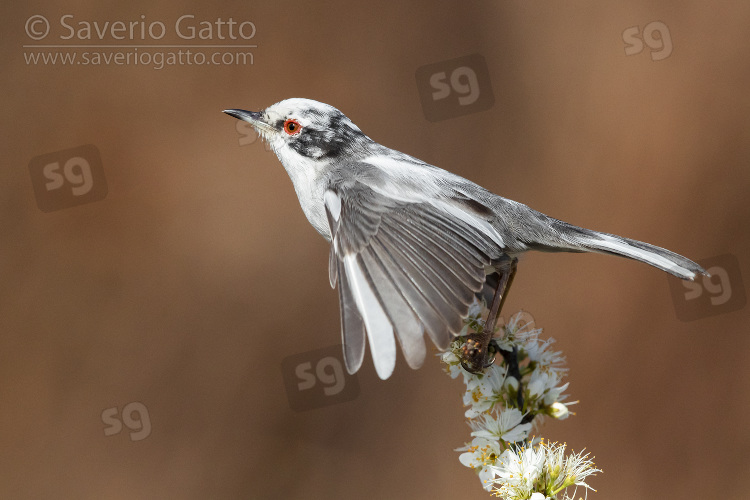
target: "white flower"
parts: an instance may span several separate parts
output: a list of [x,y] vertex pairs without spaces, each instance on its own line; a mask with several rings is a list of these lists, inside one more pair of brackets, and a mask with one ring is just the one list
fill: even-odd
[[440,354],[441,360],[446,365],[445,369],[448,374],[454,379],[465,372],[460,364],[460,359],[458,355],[451,350],[445,352]]
[[504,335],[497,342],[501,349],[508,351],[512,351],[514,346],[522,346],[531,337],[538,336],[542,329],[532,329],[530,328],[533,323],[533,320],[528,313],[521,311],[509,319],[508,323],[503,327]]
[[505,381],[505,385],[506,389],[510,389],[514,391],[518,391],[519,385],[519,380],[512,376],[508,376]]
[[463,465],[471,468],[477,472],[484,488],[488,491],[491,489],[494,473],[492,468],[495,464],[501,453],[499,442],[482,438],[474,438],[471,444],[455,451],[466,451],[459,456],[459,460]]
[[[508,365],[505,361],[487,368],[482,375],[470,373],[461,366],[465,338],[458,338],[451,343],[448,351],[439,355],[446,366],[445,370],[453,379],[462,375],[466,388],[463,399],[472,432],[472,442],[460,450],[459,461],[477,473],[485,489],[507,500],[571,500],[576,497],[576,487],[591,489],[585,481],[589,476],[600,472],[586,454],[580,453],[565,456],[565,446],[529,437],[532,428],[545,414],[557,419],[566,419],[570,414],[569,407],[574,402],[562,403],[567,397],[563,393],[570,384],[561,382],[567,370],[564,366],[564,357],[550,348],[554,341],[540,339],[541,329],[532,329],[533,319],[529,314],[521,312],[513,317],[504,328],[503,338],[496,339],[502,350],[515,352],[518,379],[508,374]],[[481,332],[483,327],[482,315],[486,313],[486,304],[475,301],[461,333],[464,337],[470,331]],[[516,408],[521,400],[523,409]],[[524,424],[524,417],[532,421]]]
[[492,468],[496,478],[492,481],[499,487],[495,490],[501,496],[511,499],[528,499],[534,489],[538,478],[542,472],[545,458],[545,454],[541,448],[530,447],[522,448],[517,452],[512,449],[506,450],[497,461],[497,465]]
[[[581,486],[588,489],[593,489],[584,481],[587,477],[602,471],[594,467],[594,462],[588,459],[588,455],[581,452],[565,456],[565,445],[556,443],[544,443],[539,446],[544,448],[547,456],[545,467],[545,480],[547,489],[555,494],[571,486]],[[566,494],[565,498],[569,498]]]
[[569,383],[559,386],[561,375],[558,371],[550,371],[541,369],[537,369],[532,372],[528,385],[529,395],[531,399],[542,399],[545,406],[548,406],[561,399],[565,399],[561,395],[563,391],[567,389]]
[[464,405],[471,407],[465,411],[465,417],[470,419],[478,416],[490,410],[495,403],[501,399],[506,375],[506,370],[497,365],[492,365],[488,367],[483,375],[468,374],[465,381],[467,387],[463,399]]
[[468,317],[474,319],[481,319],[481,318],[486,307],[486,303],[475,298],[469,306]]
[[569,415],[568,407],[564,404],[556,401],[550,407],[550,415],[554,418],[560,420],[566,419]]
[[541,333],[541,329],[533,331],[534,335],[525,342],[523,346],[531,361],[535,362],[549,369],[565,370],[562,366],[565,360],[561,352],[549,350],[549,347],[555,342],[552,338],[544,340],[537,338]]
[[[565,444],[539,442],[537,446],[521,449],[517,451],[510,449],[503,453],[492,468],[494,475],[495,493],[509,500],[516,500],[532,498],[547,498],[541,493],[550,492],[553,497],[567,488],[573,486],[580,486],[591,489],[584,481],[589,476],[601,471],[595,468],[593,462],[587,458],[589,454],[575,453],[565,457]],[[564,499],[573,498],[565,494]]]
[[570,383],[566,383],[562,385],[550,388],[545,394],[544,399],[544,405],[548,406],[565,398],[568,397],[562,394],[568,387]]
[[566,479],[573,482],[577,486],[582,486],[588,489],[593,489],[584,480],[590,476],[602,471],[594,466],[594,462],[588,458],[589,454],[584,454],[582,450],[581,452],[570,455],[565,458],[564,469],[566,475]]
[[527,387],[531,398],[537,398],[542,395],[550,389],[556,386],[559,381],[558,377],[554,373],[542,370],[534,370],[532,373]]
[[532,427],[531,423],[522,423],[524,415],[517,408],[504,409],[497,417],[489,414],[484,414],[478,422],[472,422],[471,424],[473,431],[471,435],[475,437],[479,437],[487,439],[501,440],[510,443],[521,441],[527,438],[528,434]]
[[467,336],[469,332],[470,327],[476,330],[484,327],[484,321],[482,317],[487,309],[485,302],[474,298],[473,302],[470,304],[467,317],[464,321],[464,325],[462,329],[458,334],[460,336]]

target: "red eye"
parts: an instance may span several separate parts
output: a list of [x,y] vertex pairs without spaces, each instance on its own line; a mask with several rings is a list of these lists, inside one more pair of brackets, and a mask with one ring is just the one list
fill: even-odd
[[293,119],[289,119],[284,122],[284,130],[287,134],[292,135],[298,134],[301,131],[302,127],[299,122]]

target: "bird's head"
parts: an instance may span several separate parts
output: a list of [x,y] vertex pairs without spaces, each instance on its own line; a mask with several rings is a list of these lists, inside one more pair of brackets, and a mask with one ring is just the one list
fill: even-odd
[[373,142],[339,110],[329,105],[317,101],[300,98],[292,98],[277,103],[261,111],[256,112],[237,109],[227,109],[225,113],[251,124],[262,138],[267,141],[283,163],[297,161],[306,163],[311,160],[326,163],[337,160],[348,159],[367,152],[368,146]]

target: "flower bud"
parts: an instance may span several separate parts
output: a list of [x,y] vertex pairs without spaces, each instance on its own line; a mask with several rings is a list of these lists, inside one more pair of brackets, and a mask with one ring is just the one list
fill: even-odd
[[562,403],[558,402],[554,402],[549,408],[549,412],[552,417],[559,420],[566,419],[569,415],[569,411],[566,405]]
[[519,384],[518,380],[514,377],[512,376],[508,376],[505,381],[505,386],[510,389],[514,391],[518,391]]

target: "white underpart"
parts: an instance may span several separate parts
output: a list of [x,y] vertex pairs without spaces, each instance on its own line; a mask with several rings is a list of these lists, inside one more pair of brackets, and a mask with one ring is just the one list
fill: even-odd
[[[323,202],[324,188],[320,181],[319,171],[325,166],[311,159],[300,156],[293,150],[284,144],[280,145],[274,143],[274,149],[280,161],[291,179],[302,209],[311,225],[326,239],[331,240]],[[276,142],[281,142],[284,140],[277,137]]]
[[347,255],[343,260],[352,293],[366,328],[370,348],[376,371],[379,377],[384,380],[390,376],[395,368],[396,358],[396,346],[393,328],[386,314],[364,276],[354,255]]
[[582,241],[596,247],[600,247],[617,251],[640,259],[658,267],[677,271],[686,277],[691,278],[695,277],[695,273],[660,255],[634,247],[607,235],[600,235],[596,238],[588,238]]

